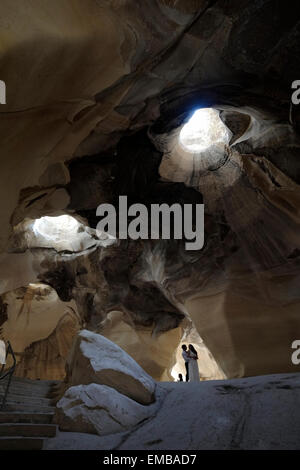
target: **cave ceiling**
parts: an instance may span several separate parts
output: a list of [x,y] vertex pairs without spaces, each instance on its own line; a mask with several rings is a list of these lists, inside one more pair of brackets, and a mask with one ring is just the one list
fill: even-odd
[[[299,151],[300,107],[291,103],[291,83],[300,77],[300,6],[294,3],[289,9],[283,2],[271,0],[208,1],[134,0],[54,0],[50,2],[23,0],[21,9],[16,11],[9,0],[1,0],[0,36],[1,40],[0,78],[7,84],[7,103],[0,108],[1,156],[0,189],[0,289],[3,294],[35,282],[51,285],[62,302],[75,301],[83,326],[97,330],[111,310],[123,311],[127,322],[136,328],[149,327],[154,335],[174,329],[189,315],[228,375],[287,369],[274,353],[273,370],[269,362],[257,367],[257,359],[248,359],[254,339],[262,352],[266,343],[270,351],[277,335],[288,345],[298,324],[300,261],[299,215],[300,199],[300,164]],[[99,240],[96,235],[96,207],[102,203],[116,204],[119,195],[127,195],[129,203],[205,204],[205,243],[200,251],[186,251],[182,240],[118,240],[116,244]],[[177,144],[180,131],[196,108],[215,108],[231,135],[224,152],[188,154]],[[78,219],[78,229],[70,245],[48,246],[29,233],[38,217],[68,214]],[[259,330],[269,327],[274,309],[273,338],[257,339]],[[255,331],[245,341],[243,327],[252,331],[253,318],[258,319]],[[1,299],[1,321],[6,322],[5,300]]]

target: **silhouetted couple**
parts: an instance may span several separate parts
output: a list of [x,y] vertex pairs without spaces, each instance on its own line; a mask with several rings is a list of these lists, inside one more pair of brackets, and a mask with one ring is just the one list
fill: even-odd
[[198,359],[197,351],[195,349],[192,344],[189,344],[188,348],[188,350],[186,344],[182,345],[182,356],[185,362],[186,374],[186,382],[191,382],[200,381],[198,365],[197,361]]

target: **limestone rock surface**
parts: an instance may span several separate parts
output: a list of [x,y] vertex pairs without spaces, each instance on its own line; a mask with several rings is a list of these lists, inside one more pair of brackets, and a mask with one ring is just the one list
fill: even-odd
[[180,327],[169,330],[157,336],[153,336],[151,327],[141,327],[137,329],[125,322],[125,315],[121,312],[114,311],[108,314],[105,321],[98,332],[120,346],[125,351],[152,377],[158,381],[164,380],[171,381],[173,380],[171,373],[173,367],[177,360],[175,351],[178,346],[184,330],[184,325],[180,325]]
[[[299,4],[287,9],[286,2],[265,0],[219,1],[197,0],[25,0],[18,2],[1,0],[0,41],[1,46],[0,77],[7,85],[6,104],[1,104],[0,123],[1,160],[0,174],[0,335],[4,340],[28,338],[35,343],[33,357],[44,359],[33,363],[25,354],[21,370],[43,369],[47,358],[63,357],[67,348],[52,340],[56,326],[62,331],[56,305],[44,318],[39,308],[23,330],[19,327],[27,316],[26,304],[15,326],[11,321],[22,306],[15,297],[8,310],[5,305],[11,292],[37,282],[51,286],[62,302],[73,302],[81,327],[101,333],[101,326],[113,311],[123,312],[119,330],[125,332],[119,340],[114,327],[104,333],[130,352],[143,367],[156,378],[168,379],[178,338],[177,333],[188,316],[217,364],[228,377],[291,372],[290,346],[300,328],[299,312],[300,246],[299,232],[300,170],[299,148],[300,106],[291,105],[291,83],[299,78],[300,11]],[[205,245],[201,251],[187,252],[179,240],[120,240],[111,247],[95,238],[96,210],[99,203],[116,201],[119,195],[127,195],[132,203],[205,203]],[[194,109],[204,106],[215,108],[232,135],[225,152],[183,153],[177,138]],[[63,242],[61,229],[52,231],[52,241],[33,234],[36,219],[69,214],[82,224]],[[153,344],[160,334],[163,352],[160,356]],[[145,345],[144,350],[127,344],[127,340]],[[59,358],[58,374],[60,379],[63,363]]]
[[100,335],[87,330],[82,330],[75,339],[66,365],[67,371],[67,383],[72,386],[94,383],[102,385],[106,385],[113,388],[122,394],[141,404],[148,405],[154,401],[155,383],[153,379],[124,351],[118,346],[106,338]]
[[129,429],[135,426],[153,414],[155,405],[147,406],[142,405],[115,390],[109,386],[92,383],[88,385],[80,385],[69,388],[57,404],[56,415],[56,421],[59,425],[60,430],[65,431],[87,433],[102,435],[111,434]]
[[[32,283],[24,287],[19,288],[2,295],[0,305],[0,337],[10,341],[15,353],[17,364],[15,375],[32,379],[51,380],[63,380],[65,376],[65,363],[74,336],[81,327],[81,320],[74,301],[66,302],[61,301],[53,288],[43,283]],[[8,366],[12,357],[8,356]]]
[[290,374],[277,374],[239,379],[210,381],[194,383],[162,383],[158,385],[159,393],[162,392],[163,400],[159,402],[159,409],[147,420],[139,424],[133,429],[107,436],[98,436],[97,441],[93,435],[61,432],[56,438],[47,440],[44,449],[84,449],[91,448],[95,449],[142,450],[150,451],[157,450],[272,450],[299,450],[300,418],[300,399],[299,395],[300,373]]

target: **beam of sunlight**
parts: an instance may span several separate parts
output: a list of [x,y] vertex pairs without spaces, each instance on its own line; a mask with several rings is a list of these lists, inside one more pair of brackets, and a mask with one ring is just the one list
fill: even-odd
[[50,217],[46,216],[39,219],[35,220],[33,227],[34,233],[48,239],[55,239],[60,238],[62,234],[66,235],[78,230],[79,223],[76,219],[68,215],[63,215],[56,217]]
[[219,143],[228,144],[229,137],[228,130],[220,118],[217,110],[210,108],[203,108],[195,111],[191,118],[182,128],[179,136],[179,140],[182,146],[187,150],[191,152],[201,152]]

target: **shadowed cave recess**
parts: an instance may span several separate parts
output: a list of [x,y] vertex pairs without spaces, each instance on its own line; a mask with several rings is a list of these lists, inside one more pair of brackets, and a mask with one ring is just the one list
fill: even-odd
[[[42,8],[41,3],[24,0],[30,20],[25,24],[21,12],[11,13],[8,0],[1,3],[12,35],[2,43],[7,57],[1,62],[0,77],[7,83],[7,103],[0,108],[1,155],[0,192],[0,338],[11,342],[17,357],[16,376],[34,379],[65,379],[65,363],[75,335],[83,328],[103,335],[123,348],[156,381],[174,381],[184,370],[180,345],[192,342],[198,351],[200,380],[225,379],[295,371],[291,358],[291,345],[300,326],[300,240],[299,236],[300,178],[299,140],[300,106],[291,104],[291,83],[299,78],[300,6],[289,9],[279,1],[177,1],[171,0],[141,1],[69,2],[54,0]],[[128,204],[205,204],[205,240],[202,250],[186,250],[184,240],[116,240],[97,234],[97,207],[104,202],[117,206],[119,195],[127,195]]]

